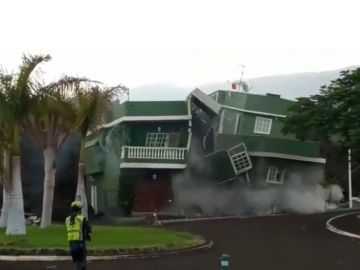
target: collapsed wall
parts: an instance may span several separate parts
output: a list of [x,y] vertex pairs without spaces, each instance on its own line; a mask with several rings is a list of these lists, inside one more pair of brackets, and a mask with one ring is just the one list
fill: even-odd
[[194,215],[204,215],[208,216],[219,215],[259,215],[283,212],[292,212],[306,214],[326,211],[328,201],[337,202],[344,198],[340,187],[335,185],[325,188],[320,185],[319,172],[315,169],[311,168],[299,174],[291,174],[288,178],[287,182],[282,185],[260,185],[255,183],[259,182],[264,183],[263,179],[251,179],[251,183],[247,182],[245,177],[241,175],[227,182],[220,182],[211,177],[211,168],[202,158],[193,155],[190,159],[189,166],[184,172],[174,177],[172,181],[172,186],[174,199],[171,210],[179,214]]

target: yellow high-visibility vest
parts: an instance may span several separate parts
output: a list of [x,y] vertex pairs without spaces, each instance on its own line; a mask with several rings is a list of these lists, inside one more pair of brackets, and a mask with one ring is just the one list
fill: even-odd
[[75,216],[74,222],[72,225],[70,220],[71,218],[72,217],[67,217],[65,222],[67,230],[67,237],[68,241],[82,241],[83,239],[83,221],[85,217],[81,215],[76,215],[78,216]]

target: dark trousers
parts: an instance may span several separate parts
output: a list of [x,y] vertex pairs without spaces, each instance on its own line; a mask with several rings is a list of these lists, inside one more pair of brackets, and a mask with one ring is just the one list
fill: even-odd
[[70,248],[70,253],[72,257],[75,267],[76,270],[86,270],[86,246],[84,241],[71,241],[69,242]]

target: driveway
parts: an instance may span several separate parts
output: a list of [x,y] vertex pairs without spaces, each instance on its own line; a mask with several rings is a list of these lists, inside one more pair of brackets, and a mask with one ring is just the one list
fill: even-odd
[[[88,263],[88,269],[93,270],[121,269],[132,270],[220,270],[219,259],[221,254],[225,253],[230,255],[230,270],[320,270],[324,269],[329,270],[358,270],[360,266],[360,241],[331,233],[325,229],[325,221],[334,214],[322,214],[320,215],[300,215],[265,217],[261,217],[246,219],[221,220],[191,223],[168,225],[169,228],[202,235],[215,242],[215,246],[209,251],[204,251],[194,254],[176,255],[152,259],[92,262]],[[72,269],[71,262],[18,262],[12,263],[0,262],[0,269],[36,270],[45,269],[67,270]]]

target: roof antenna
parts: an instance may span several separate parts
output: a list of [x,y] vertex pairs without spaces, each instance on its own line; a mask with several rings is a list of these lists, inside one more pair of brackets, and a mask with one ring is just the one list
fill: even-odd
[[238,65],[242,68],[241,77],[238,85],[238,89],[240,93],[240,88],[242,88],[242,84],[243,76],[245,69],[246,66],[242,64],[240,64]]

